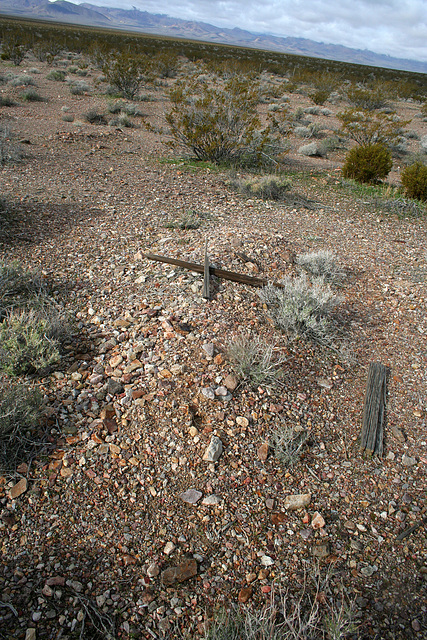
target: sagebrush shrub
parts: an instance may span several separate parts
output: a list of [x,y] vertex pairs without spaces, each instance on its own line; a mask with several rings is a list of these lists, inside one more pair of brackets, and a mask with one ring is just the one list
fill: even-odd
[[90,87],[85,81],[81,80],[79,81],[71,81],[70,84],[70,93],[73,95],[83,95],[89,92],[90,92]]
[[345,178],[350,178],[362,183],[374,183],[386,178],[392,167],[392,157],[390,151],[381,143],[353,147],[346,156],[345,162],[342,169],[342,173]]
[[10,79],[9,84],[13,87],[32,86],[36,86],[36,83],[34,79],[30,76],[24,74],[20,74],[22,75],[14,76]]
[[265,160],[269,161],[271,156],[286,151],[278,136],[274,135],[270,126],[262,127],[257,111],[257,106],[259,99],[259,88],[256,84],[237,78],[233,78],[222,86],[210,87],[196,81],[179,83],[171,93],[172,110],[165,116],[170,128],[171,144],[191,151],[200,160],[246,164],[262,164]]
[[66,76],[66,72],[62,70],[53,70],[47,75],[47,79],[50,80],[55,81],[62,82],[64,81]]
[[0,384],[0,468],[4,471],[14,471],[19,464],[27,459],[28,455],[42,443],[35,433],[42,414],[42,397],[38,389],[29,388],[21,384],[15,384],[8,380],[2,380]]
[[86,121],[91,124],[103,125],[107,124],[107,120],[104,114],[99,112],[96,108],[93,108],[88,111],[84,116]]
[[23,92],[21,94],[21,99],[25,102],[44,102],[45,100],[35,89],[30,87]]
[[6,312],[14,308],[25,306],[46,295],[46,284],[37,272],[25,271],[18,262],[6,263],[0,260],[0,321],[4,318]]
[[319,250],[321,251],[307,253],[297,256],[296,262],[299,267],[308,273],[314,278],[323,278],[325,282],[328,282],[332,284],[340,284],[344,278],[344,271],[337,265],[334,253],[329,250]]
[[410,198],[414,198],[423,201],[427,201],[427,166],[419,161],[403,169],[401,176],[401,181],[405,191],[405,194]]
[[33,310],[10,312],[0,325],[0,369],[9,375],[13,376],[39,372],[52,365],[60,359],[59,346],[58,342],[55,338],[49,320]]
[[339,299],[321,278],[311,281],[305,274],[301,274],[298,278],[286,277],[282,282],[282,288],[269,285],[260,290],[259,296],[262,302],[267,306],[268,314],[279,329],[285,332],[290,339],[305,338],[321,344],[330,345],[333,340],[334,328],[330,317],[331,313],[338,303]]

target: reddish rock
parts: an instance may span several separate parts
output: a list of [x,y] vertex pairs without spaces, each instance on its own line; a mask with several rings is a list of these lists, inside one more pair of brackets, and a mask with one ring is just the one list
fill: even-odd
[[192,558],[187,558],[182,563],[177,566],[168,568],[161,573],[161,579],[164,585],[167,586],[171,585],[177,582],[181,583],[197,575],[197,564],[196,560]]
[[281,512],[279,513],[273,513],[271,517],[272,523],[272,524],[276,526],[280,524],[284,523],[286,515],[285,513]]
[[264,463],[267,459],[269,450],[269,446],[267,442],[266,442],[262,444],[261,444],[257,451],[258,458]]
[[65,578],[61,576],[55,576],[48,578],[46,581],[46,585],[51,586],[49,587],[56,586],[64,586],[65,582]]
[[238,595],[238,602],[241,603],[245,603],[252,597],[253,591],[252,586],[247,586],[249,587],[243,587],[240,591]]

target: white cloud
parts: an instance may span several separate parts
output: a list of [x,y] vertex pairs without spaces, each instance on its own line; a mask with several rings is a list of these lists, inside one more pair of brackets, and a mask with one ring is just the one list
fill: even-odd
[[228,28],[238,27],[252,32],[312,39],[312,40],[370,50],[388,55],[427,61],[427,0],[266,0],[262,2],[253,0],[130,0],[125,2],[118,0],[92,0],[93,5],[126,8],[135,8],[152,13],[161,13],[183,19],[201,21]]

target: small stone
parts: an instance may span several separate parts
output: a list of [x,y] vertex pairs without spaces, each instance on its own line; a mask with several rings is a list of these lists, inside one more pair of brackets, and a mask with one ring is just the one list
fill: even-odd
[[181,583],[197,575],[197,562],[194,558],[190,558],[185,560],[177,566],[168,568],[161,573],[161,579],[164,585],[168,586],[173,584],[177,582]]
[[53,591],[51,587],[49,585],[45,584],[42,590],[42,594],[47,597],[51,597],[53,595]]
[[326,378],[321,377],[317,379],[317,384],[321,387],[329,390],[330,389],[333,387],[333,384],[331,380]]
[[266,567],[260,570],[258,574],[258,580],[263,581],[261,580],[265,580],[268,577],[270,572],[268,568]]
[[119,446],[113,443],[109,443],[109,448],[110,452],[116,455],[120,454],[121,450]]
[[301,536],[304,540],[305,540],[309,539],[312,535],[312,529],[303,529],[299,532]]
[[202,504],[206,506],[213,506],[218,505],[221,501],[221,500],[217,495],[213,494],[208,496],[207,496],[203,499]]
[[224,385],[228,390],[232,392],[237,388],[238,384],[238,380],[235,375],[229,374],[228,374],[224,380]]
[[36,640],[36,629],[34,628],[28,628],[26,631],[25,640]]
[[236,419],[236,423],[240,426],[244,428],[247,428],[249,425],[249,421],[246,417],[242,416],[237,416]]
[[387,454],[386,459],[392,461],[396,460],[395,459],[395,453],[391,451],[390,450]]
[[195,489],[190,489],[185,492],[181,494],[179,496],[182,501],[188,504],[196,504],[201,498],[203,494],[199,491]]
[[214,400],[215,398],[215,394],[214,390],[210,387],[206,387],[208,388],[202,388],[201,391],[202,395],[206,398],[210,400]]
[[370,565],[363,567],[360,569],[360,573],[365,577],[370,577],[376,572],[378,568],[375,566],[377,565],[369,566]]
[[107,385],[107,391],[110,395],[114,396],[114,395],[123,393],[124,389],[123,385],[119,382],[113,379],[109,379]]
[[216,462],[220,457],[223,451],[223,447],[222,442],[217,436],[212,436],[211,441],[205,452],[203,456],[203,460],[209,462]]
[[46,580],[46,584],[51,587],[54,586],[64,586],[65,582],[65,578],[62,576],[52,576]]
[[26,478],[22,478],[21,480],[10,489],[8,493],[8,497],[13,500],[17,498],[27,491],[28,485],[27,480]]
[[313,556],[319,558],[324,558],[330,555],[330,546],[328,541],[323,540],[319,543],[313,546],[312,551]]
[[261,444],[258,449],[257,452],[258,458],[264,463],[267,459],[269,451],[269,446],[267,442]]
[[419,633],[417,632],[421,631],[421,627],[420,623],[417,619],[413,619],[411,622],[412,629],[416,632]]
[[286,516],[286,514],[282,512],[278,513],[273,513],[271,516],[271,518],[272,524],[276,526],[284,523]]
[[246,586],[248,587],[243,587],[240,591],[238,595],[238,602],[243,604],[244,603],[248,602],[248,600],[252,597],[253,591],[252,587],[250,586]]
[[406,440],[406,438],[402,430],[396,426],[393,425],[392,428],[392,433],[395,438],[400,442],[404,443]]
[[418,463],[417,462],[416,458],[408,456],[405,454],[403,454],[402,457],[402,464],[405,466],[413,466]]
[[251,572],[246,575],[246,580],[248,584],[252,583],[253,582],[257,579],[257,575],[255,573]]
[[224,386],[220,386],[215,389],[215,395],[220,397],[224,397],[228,395],[228,389]]
[[96,602],[98,607],[103,607],[106,601],[106,596],[102,594],[97,596],[96,597]]
[[314,530],[322,529],[325,525],[325,521],[319,512],[315,512],[312,519],[311,526]]
[[123,361],[123,356],[120,354],[113,356],[109,361],[109,365],[114,369],[120,365]]
[[83,377],[81,373],[77,371],[70,374],[72,375],[70,376],[73,381],[80,381],[82,378]]
[[269,498],[265,500],[266,507],[267,509],[272,510],[274,507],[274,499]]
[[165,555],[169,555],[174,551],[175,547],[174,543],[170,541],[166,543],[166,544],[163,551]]
[[297,494],[290,496],[286,496],[284,503],[284,509],[295,510],[306,507],[310,504],[311,498],[311,493],[305,494]]
[[151,578],[156,577],[158,576],[160,572],[160,568],[158,564],[156,563],[151,563],[148,568],[147,571],[147,576]]
[[269,556],[264,555],[264,556],[261,557],[261,563],[264,567],[268,567],[274,564],[274,560]]
[[208,357],[212,358],[214,354],[215,349],[215,345],[212,343],[206,343],[202,345],[202,348],[205,352]]

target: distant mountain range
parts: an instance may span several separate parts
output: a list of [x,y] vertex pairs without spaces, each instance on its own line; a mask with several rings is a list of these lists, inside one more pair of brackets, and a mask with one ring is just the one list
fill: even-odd
[[427,63],[416,61],[396,58],[366,50],[354,49],[339,45],[321,43],[302,38],[281,37],[264,34],[257,34],[237,28],[229,29],[217,27],[208,23],[184,20],[161,14],[154,14],[136,9],[127,10],[118,8],[100,7],[87,3],[77,5],[65,0],[50,2],[46,0],[0,0],[0,14],[98,27],[137,31],[144,33],[246,47],[366,65],[425,73],[427,72]]

